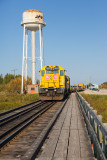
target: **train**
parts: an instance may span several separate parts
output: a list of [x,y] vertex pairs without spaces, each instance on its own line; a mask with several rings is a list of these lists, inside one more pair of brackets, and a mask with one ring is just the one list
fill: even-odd
[[85,85],[82,83],[77,84],[79,85],[73,84],[71,87],[71,92],[82,91],[86,90],[85,89]]
[[71,87],[71,92],[76,92],[77,88],[78,88],[76,84],[73,84]]
[[85,89],[85,85],[83,83],[79,83],[78,86],[78,91],[84,91]]
[[70,93],[70,80],[69,76],[66,76],[65,69],[58,65],[50,65],[48,66],[44,66],[40,71],[40,79],[39,90],[39,94],[40,100],[61,100],[67,95]]

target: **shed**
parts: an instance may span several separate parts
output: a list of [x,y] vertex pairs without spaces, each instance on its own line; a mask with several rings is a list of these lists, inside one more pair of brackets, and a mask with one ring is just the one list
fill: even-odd
[[38,84],[34,85],[33,84],[31,85],[27,85],[27,94],[34,94],[39,93],[39,85]]

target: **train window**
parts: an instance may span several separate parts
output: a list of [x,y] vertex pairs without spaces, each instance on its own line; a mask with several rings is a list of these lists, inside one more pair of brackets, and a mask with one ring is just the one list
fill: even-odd
[[45,72],[43,69],[41,72],[41,76],[44,76]]
[[46,71],[46,74],[55,74],[59,73],[59,71],[53,70],[49,70],[51,71]]
[[48,70],[50,71],[46,71],[46,74],[52,74],[52,70]]
[[60,76],[63,76],[63,70],[60,70]]
[[55,73],[59,73],[59,71],[57,70],[53,70],[54,75]]

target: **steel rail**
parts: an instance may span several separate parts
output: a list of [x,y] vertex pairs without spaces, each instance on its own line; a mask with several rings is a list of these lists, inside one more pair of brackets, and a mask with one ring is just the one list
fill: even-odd
[[69,97],[64,101],[64,102],[61,107],[57,112],[49,123],[46,128],[44,128],[40,135],[38,137],[34,142],[30,148],[21,159],[22,160],[34,160],[39,152],[42,146],[48,135],[55,123],[59,116],[66,104]]
[[[47,103],[44,101],[38,104],[36,104],[36,106],[35,105],[35,104],[32,106],[30,108],[31,103],[30,105],[26,105],[28,106],[26,107],[30,106],[29,107],[29,108],[24,109],[24,110],[17,112],[19,113],[15,113],[13,114],[8,116],[1,119],[0,118],[0,123],[9,119],[16,116],[20,116],[20,114],[25,113],[23,112],[28,111],[33,107],[35,107],[38,105],[40,105],[42,103]],[[3,124],[0,124],[0,128],[1,127]],[[6,124],[4,123],[9,123],[7,122],[3,123]]]
[[[99,160],[106,160],[107,156],[107,132],[101,121],[99,120],[97,116],[87,104],[83,97],[77,92],[76,91],[77,96],[80,106],[82,112],[84,117],[84,121],[85,120],[88,132],[88,133],[90,136],[91,143],[93,144],[94,152],[95,157]],[[101,145],[99,138],[99,128],[102,133],[103,137],[103,142]],[[95,124],[96,122],[97,127],[97,131],[98,131],[96,134]]]
[[[3,122],[3,123],[0,124],[0,127],[1,127],[6,124],[9,123],[12,121],[16,119],[20,116],[24,115],[24,114],[27,114],[29,112],[39,107],[47,102],[46,101],[44,101],[38,104],[34,105],[31,107],[29,106],[29,108],[23,110],[17,113],[11,115],[2,119],[1,122]],[[8,121],[6,121],[7,119]],[[12,118],[12,117],[14,117]],[[9,120],[8,119],[9,119]],[[4,121],[4,122],[3,121]]]
[[[30,119],[34,116],[35,116],[35,114],[36,114],[40,111],[37,111],[37,112],[31,116],[25,119],[24,121],[20,122],[14,126],[10,129],[6,131],[6,132],[1,135],[0,134],[0,139],[1,139],[14,130],[19,127],[24,123]],[[29,113],[33,110],[38,108],[39,107],[44,106],[42,105],[46,104],[46,101],[45,103],[37,104],[39,105],[35,107],[29,111],[25,112],[23,114],[19,115],[22,116],[25,114]],[[9,122],[12,120],[17,119],[19,116],[18,116],[8,121]],[[7,124],[6,121],[5,123]]]
[[37,100],[37,101],[29,103],[30,104],[25,104],[25,105],[18,107],[14,109],[12,109],[8,111],[1,113],[0,112],[0,116],[2,116],[6,114],[8,114],[14,111],[16,111],[23,108],[36,103],[40,102],[40,100]]
[[29,125],[35,120],[38,118],[49,109],[56,103],[58,102],[53,101],[55,102],[51,102],[51,104],[49,104],[43,108],[39,111],[37,112],[39,113],[35,113],[35,118],[33,115],[33,118],[28,121],[22,126],[16,130],[16,131],[11,134],[6,138],[4,140],[0,142],[0,150],[8,143],[16,136]]

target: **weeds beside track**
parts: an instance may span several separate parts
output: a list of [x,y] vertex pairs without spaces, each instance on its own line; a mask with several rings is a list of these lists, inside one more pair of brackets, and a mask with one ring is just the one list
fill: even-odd
[[103,117],[102,122],[107,123],[107,95],[93,95],[85,94],[81,94],[90,105],[96,110],[97,110],[97,113],[102,115]]

